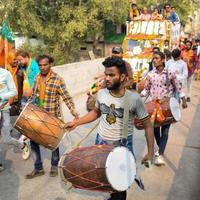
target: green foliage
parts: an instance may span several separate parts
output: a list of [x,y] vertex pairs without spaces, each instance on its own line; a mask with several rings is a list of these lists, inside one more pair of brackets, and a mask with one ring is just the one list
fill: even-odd
[[28,41],[24,43],[22,47],[19,49],[22,49],[28,52],[29,52],[30,56],[34,58],[36,58],[39,54],[43,53],[41,54],[48,54],[52,55],[51,54],[46,47],[47,46],[42,45],[36,46],[34,48],[33,44],[32,46],[30,40],[28,40]]
[[[54,57],[56,61],[56,64],[61,64],[75,61],[78,55],[80,44],[87,38],[94,40],[94,49],[98,41],[104,34],[105,21],[111,21],[116,25],[125,23],[130,7],[130,0],[52,0],[0,0],[0,9],[1,17],[6,13],[9,15],[12,29],[18,32],[22,35],[29,37],[35,36],[36,37],[43,40],[45,45],[42,47],[30,48],[30,44],[25,44],[24,47],[35,55],[39,53],[48,53]],[[185,24],[189,14],[191,14],[198,4],[199,0],[192,1],[188,0],[169,0],[172,4],[176,4],[178,13]],[[167,1],[147,0],[137,0],[138,4],[141,8],[145,5],[149,8],[159,2],[163,4]]]

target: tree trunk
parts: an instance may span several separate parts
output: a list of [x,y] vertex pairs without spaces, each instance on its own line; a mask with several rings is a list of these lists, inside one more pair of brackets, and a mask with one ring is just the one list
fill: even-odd
[[99,42],[99,36],[95,35],[93,42],[93,53],[96,55],[97,46]]
[[64,61],[65,65],[67,63],[69,63],[70,56],[71,50],[71,43],[67,43],[69,44],[65,43],[64,46],[63,50],[64,52]]

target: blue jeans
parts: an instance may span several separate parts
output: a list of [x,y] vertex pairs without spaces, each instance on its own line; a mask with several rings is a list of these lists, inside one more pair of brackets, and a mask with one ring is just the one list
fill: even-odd
[[[102,140],[104,139],[97,133],[96,137],[95,144],[104,145],[104,144],[107,145],[112,145],[117,146],[121,145],[121,140],[115,141]],[[133,154],[135,158],[135,155],[133,149],[133,143],[132,139],[133,141],[133,136],[131,135],[130,134],[127,138],[127,142],[126,146]]]
[[29,99],[29,97],[23,96],[22,95],[21,102],[21,106],[24,107],[27,103]]
[[[42,161],[41,156],[40,148],[38,144],[32,141],[30,141],[31,145],[31,148],[35,155],[35,159],[34,166],[35,170],[39,170],[43,169]],[[52,151],[51,164],[53,166],[58,166],[59,158],[59,148],[58,148],[54,151]]]
[[157,144],[159,148],[159,154],[162,155],[163,155],[165,150],[168,139],[168,135],[170,126],[172,124],[168,124],[166,125],[162,125],[164,126],[154,128],[154,134],[156,141]]
[[21,146],[24,146],[20,143],[21,142],[11,136],[11,132],[12,126],[10,120],[10,114],[9,110],[1,110],[0,113],[0,129],[2,136],[3,143],[9,144],[10,145],[14,145],[18,147],[19,148],[21,148]]

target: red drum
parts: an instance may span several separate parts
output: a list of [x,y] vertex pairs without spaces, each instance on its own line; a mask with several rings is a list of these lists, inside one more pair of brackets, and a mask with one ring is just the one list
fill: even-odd
[[[181,116],[180,107],[178,101],[173,97],[169,98],[166,98],[162,100],[160,100],[160,107],[162,108],[162,112],[165,118],[165,120],[161,122],[160,122],[157,120],[155,120],[154,127],[158,127],[167,124],[169,124],[177,122],[181,120]],[[145,105],[148,112],[150,116],[153,114],[155,108],[155,104],[154,101],[151,101],[145,104]],[[135,127],[140,130],[144,128],[141,121],[136,117],[134,121]]]
[[24,108],[19,116],[16,121],[14,127],[24,135],[29,138],[36,143],[41,145],[51,150],[55,150],[59,145],[61,140],[64,136],[66,131],[63,127],[64,127],[64,122],[57,118],[52,114],[32,104],[28,103]]
[[69,153],[63,155],[60,160],[59,165],[59,173],[63,186],[68,187],[71,183],[71,186],[77,188],[87,190],[106,192],[110,192],[123,191],[128,189],[134,181],[136,173],[136,167],[135,160],[132,153],[125,147],[115,147],[108,145],[94,145],[94,146],[78,148]]

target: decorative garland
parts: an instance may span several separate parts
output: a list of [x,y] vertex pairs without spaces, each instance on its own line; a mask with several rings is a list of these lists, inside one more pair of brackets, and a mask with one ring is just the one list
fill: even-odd
[[163,113],[162,108],[160,104],[161,102],[162,104],[162,100],[160,100],[156,98],[155,100],[154,98],[154,103],[155,107],[152,115],[151,116],[150,120],[153,125],[154,125],[155,121],[157,120],[158,122],[162,122],[166,119]]

